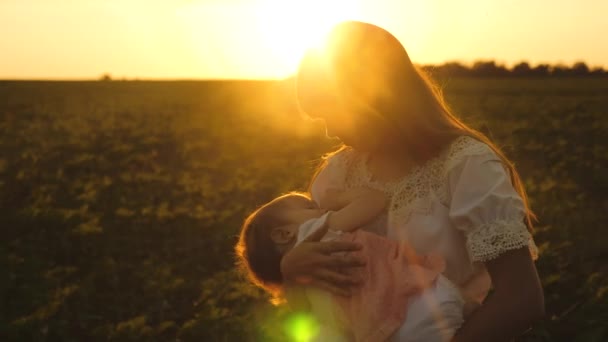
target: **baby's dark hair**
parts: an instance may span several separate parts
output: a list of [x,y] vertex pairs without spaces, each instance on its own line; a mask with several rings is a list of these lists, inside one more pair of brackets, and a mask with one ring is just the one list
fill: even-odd
[[268,292],[272,297],[271,302],[278,304],[284,301],[282,289],[283,279],[280,268],[282,255],[270,237],[272,229],[287,224],[279,213],[285,208],[285,199],[297,197],[311,198],[306,194],[297,192],[290,193],[280,196],[263,205],[248,216],[242,226],[238,242],[235,247],[237,263],[240,269],[249,279],[252,283]]

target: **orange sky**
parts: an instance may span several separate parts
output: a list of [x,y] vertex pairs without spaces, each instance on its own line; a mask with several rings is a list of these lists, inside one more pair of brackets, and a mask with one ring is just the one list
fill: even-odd
[[608,0],[420,0],[416,1],[398,0],[72,0],[0,0],[0,79],[95,79],[106,72],[117,78],[281,78],[292,72],[304,48],[336,21],[349,18],[368,21],[385,27],[395,34],[405,46],[414,62],[426,64],[458,60],[466,63],[481,59],[493,59],[510,66],[524,59],[532,63],[569,64],[582,60],[593,66],[608,68]]

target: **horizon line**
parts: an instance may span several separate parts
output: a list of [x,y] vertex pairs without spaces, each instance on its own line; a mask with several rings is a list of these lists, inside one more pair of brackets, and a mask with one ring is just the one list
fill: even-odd
[[[152,81],[279,81],[291,78],[294,75],[289,75],[282,77],[211,77],[207,78],[203,77],[176,77],[172,76],[162,77],[130,76],[118,75],[114,75],[110,72],[102,72],[95,76],[79,77],[27,77],[5,76],[0,76],[0,81],[97,81],[101,81],[105,75],[109,75],[112,81],[135,81],[139,80]],[[525,60],[512,63],[506,63],[502,61],[490,58],[484,59],[479,58],[473,61],[465,62],[457,60],[448,60],[438,63],[419,63],[413,62],[413,64],[419,67],[432,67],[443,66],[449,64],[459,64],[468,68],[474,67],[475,63],[489,63],[494,62],[497,67],[504,67],[509,71],[519,64],[526,63],[532,68],[544,65],[551,67],[571,67],[578,63],[583,63],[591,70],[600,68],[608,72],[608,64],[601,65],[595,64],[590,64],[583,59],[570,63],[566,63],[559,61],[553,63],[545,62],[532,63]]]
[[137,77],[129,78],[125,77],[117,78],[113,78],[106,80],[101,77],[93,78],[11,78],[6,78],[0,77],[0,82],[135,82],[139,81],[150,82],[190,82],[213,81],[221,82],[224,81],[283,81],[288,80],[291,76],[281,78],[173,78],[169,77],[165,78],[153,78]]

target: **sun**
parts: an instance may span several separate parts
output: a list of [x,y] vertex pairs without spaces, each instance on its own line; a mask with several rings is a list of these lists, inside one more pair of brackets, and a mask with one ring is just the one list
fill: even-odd
[[273,61],[277,69],[288,75],[295,71],[298,63],[307,48],[320,44],[326,33],[336,24],[345,20],[362,19],[361,7],[358,0],[259,0],[256,13],[257,17],[258,28],[264,47],[268,51],[268,55]]
[[189,2],[178,6],[175,12],[177,28],[174,32],[176,40],[181,39],[184,43],[184,50],[194,57],[191,62],[193,70],[211,70],[219,75],[228,74],[232,77],[241,77],[284,78],[293,74],[306,49],[319,43],[334,25],[345,20],[367,20],[367,15],[362,8],[362,0],[189,0]]

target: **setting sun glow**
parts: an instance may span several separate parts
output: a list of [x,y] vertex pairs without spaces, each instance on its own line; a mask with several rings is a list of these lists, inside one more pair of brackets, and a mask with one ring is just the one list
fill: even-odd
[[[229,3],[212,5],[208,3],[196,2],[184,5],[176,11],[176,17],[190,37],[191,43],[201,59],[209,59],[209,54],[217,54],[213,46],[231,46],[235,49],[249,49],[247,64],[262,66],[263,72],[283,77],[289,75],[296,67],[305,50],[320,43],[322,39],[332,26],[344,20],[360,20],[364,19],[360,0],[306,0],[256,0],[245,3],[233,4]],[[214,34],[215,37],[208,37],[210,23],[208,19],[228,18],[220,26],[231,28],[230,32],[223,30]],[[213,40],[216,44],[205,42],[206,39]],[[242,68],[248,69],[247,65]]]
[[391,32],[403,43],[414,62],[421,64],[439,64],[452,61],[472,63],[478,60],[494,60],[511,66],[524,60],[531,63],[567,64],[584,61],[591,67],[608,65],[608,44],[599,44],[598,34],[608,30],[608,22],[603,14],[608,12],[608,2],[604,0],[582,0],[557,4],[549,0],[527,1],[433,0],[111,0],[0,0],[0,9],[0,52],[0,79],[90,79],[108,73],[117,78],[170,79],[276,79],[291,75],[305,49],[314,43],[337,22],[350,19],[365,21],[381,26]]
[[268,50],[268,58],[273,59],[279,69],[286,70],[293,70],[307,48],[320,44],[323,37],[332,26],[341,21],[349,19],[357,19],[361,18],[360,8],[357,1],[349,0],[332,1],[320,0],[299,1],[295,0],[261,0],[256,14],[259,19],[259,27],[263,44],[262,48]]

